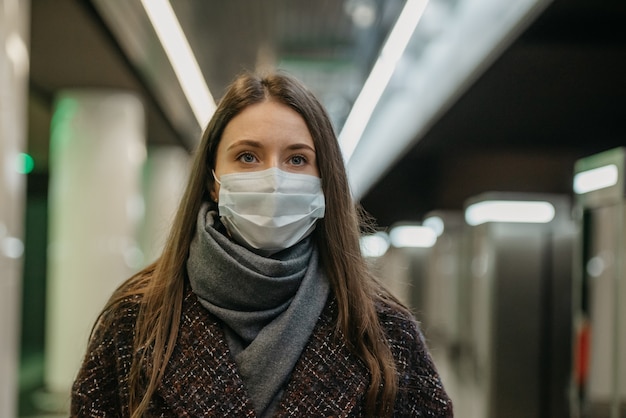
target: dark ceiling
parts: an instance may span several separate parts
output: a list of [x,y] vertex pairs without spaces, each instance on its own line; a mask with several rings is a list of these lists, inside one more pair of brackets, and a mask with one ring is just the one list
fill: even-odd
[[619,0],[556,0],[547,9],[502,55],[405,156],[370,191],[361,203],[384,226],[403,220],[420,220],[432,209],[460,210],[467,198],[486,191],[502,191],[571,194],[574,162],[579,158],[626,144],[626,2]]
[[[467,198],[486,191],[516,191],[570,194],[573,165],[577,158],[626,144],[626,2],[619,0],[555,0],[533,23],[432,127],[429,131],[362,199],[363,206],[384,226],[406,220],[419,220],[433,209],[461,210]],[[186,144],[168,118],[146,82],[134,68],[93,4],[86,0],[32,0],[31,57],[31,97],[29,135],[29,151],[40,161],[39,170],[46,170],[49,118],[55,94],[63,88],[118,88],[135,91],[144,97],[148,111],[148,132],[150,144]],[[229,32],[221,35],[226,49]],[[216,77],[225,78],[224,74],[216,69]],[[219,49],[219,43],[210,47]]]

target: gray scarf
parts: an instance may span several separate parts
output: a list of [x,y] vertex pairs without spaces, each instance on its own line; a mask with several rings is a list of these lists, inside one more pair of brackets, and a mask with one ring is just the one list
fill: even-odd
[[216,228],[224,229],[217,219],[218,215],[206,202],[199,211],[196,235],[191,243],[187,269],[191,285],[201,304],[214,315],[223,321],[226,335],[240,374],[253,401],[257,414],[262,417],[270,416],[278,404],[284,387],[311,334],[326,301],[329,291],[328,280],[318,266],[318,254],[310,236],[293,246],[269,257],[259,255],[235,243]]

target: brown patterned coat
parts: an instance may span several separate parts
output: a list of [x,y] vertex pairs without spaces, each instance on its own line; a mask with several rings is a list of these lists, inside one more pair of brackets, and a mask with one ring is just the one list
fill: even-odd
[[[178,342],[166,369],[165,376],[151,402],[147,417],[255,417],[255,411],[238,372],[219,322],[202,307],[193,292],[186,290]],[[333,337],[336,304],[332,299],[322,313],[306,347],[294,369],[275,417],[364,417],[364,397],[368,382],[368,371],[360,360],[353,355],[339,339]],[[127,377],[131,365],[133,328],[138,306],[138,300],[130,300],[113,313],[115,326],[107,329],[96,329],[80,372],[73,386],[71,411],[72,417],[127,417],[128,386]],[[414,320],[383,306],[378,311],[388,336],[398,369],[399,390],[394,413],[395,417],[452,417],[452,405],[443,388]]]

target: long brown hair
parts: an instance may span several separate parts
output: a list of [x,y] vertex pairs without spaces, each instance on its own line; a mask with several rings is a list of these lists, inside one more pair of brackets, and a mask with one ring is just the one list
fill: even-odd
[[[137,354],[133,360],[129,377],[130,398],[128,407],[132,417],[140,417],[147,408],[173,350],[179,328],[189,247],[195,231],[197,214],[203,201],[209,201],[213,178],[211,174],[218,145],[224,130],[229,121],[247,106],[267,100],[275,100],[291,107],[303,117],[314,141],[326,204],[326,216],[319,220],[315,232],[315,239],[338,306],[337,333],[354,353],[362,359],[370,372],[370,381],[366,399],[367,414],[371,416],[391,416],[397,389],[395,364],[375,309],[376,299],[389,297],[371,276],[359,248],[360,214],[352,200],[342,156],[330,120],[320,103],[302,84],[286,74],[276,73],[263,76],[246,73],[235,79],[220,102],[202,137],[194,159],[188,184],[175,218],[163,252],[159,260],[133,277],[114,294],[105,310],[132,294],[143,294],[142,302],[136,323],[134,347]],[[147,378],[141,379],[141,368],[148,366]]]

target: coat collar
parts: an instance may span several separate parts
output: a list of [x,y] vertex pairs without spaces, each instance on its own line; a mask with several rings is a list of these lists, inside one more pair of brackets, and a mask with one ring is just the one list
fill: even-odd
[[[174,412],[180,416],[256,417],[255,411],[228,346],[224,333],[216,319],[202,307],[193,293],[187,288],[184,300],[178,341],[157,392]],[[305,416],[324,414],[340,417],[358,415],[369,379],[368,372],[363,363],[351,354],[336,334],[334,324],[336,304],[331,297],[294,369],[275,416],[279,417],[292,415]]]

